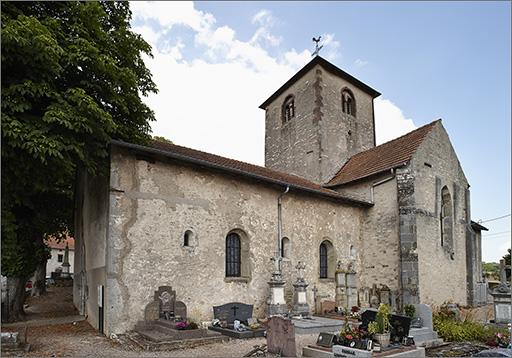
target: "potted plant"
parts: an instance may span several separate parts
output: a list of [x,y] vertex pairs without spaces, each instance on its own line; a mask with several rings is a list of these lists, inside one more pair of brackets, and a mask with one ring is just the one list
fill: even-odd
[[378,341],[381,347],[387,347],[390,342],[390,327],[391,329],[390,320],[390,306],[386,304],[381,303],[376,316],[376,320],[369,323],[368,328],[368,332],[372,334],[375,340]]
[[415,306],[411,304],[408,304],[404,306],[404,311],[405,315],[413,319],[415,314]]

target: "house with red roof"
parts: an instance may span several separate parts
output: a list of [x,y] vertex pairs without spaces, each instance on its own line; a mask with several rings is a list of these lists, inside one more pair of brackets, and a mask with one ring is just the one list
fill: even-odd
[[69,254],[70,274],[73,274],[74,263],[74,259],[75,241],[73,237],[68,236],[63,240],[59,240],[54,237],[50,237],[45,240],[45,244],[50,248],[50,257],[47,262],[46,271],[46,276],[47,278],[51,277],[51,273],[58,271],[62,269],[62,264],[64,261],[64,255],[66,247],[67,246],[69,250]]

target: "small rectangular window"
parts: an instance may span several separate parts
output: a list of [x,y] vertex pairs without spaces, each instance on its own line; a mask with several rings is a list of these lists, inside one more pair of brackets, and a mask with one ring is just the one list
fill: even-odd
[[57,262],[63,262],[63,255],[62,254],[58,254],[57,260],[59,261]]

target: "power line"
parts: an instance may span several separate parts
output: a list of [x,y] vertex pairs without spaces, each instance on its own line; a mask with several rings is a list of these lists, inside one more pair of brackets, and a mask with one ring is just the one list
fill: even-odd
[[493,221],[504,218],[511,216],[511,214],[507,214],[507,215],[502,216],[486,220],[482,221],[478,221],[478,223],[483,223]]
[[506,231],[494,233],[487,234],[481,235],[486,237],[493,236],[494,236],[502,234],[510,233],[512,231],[508,230],[510,231]]

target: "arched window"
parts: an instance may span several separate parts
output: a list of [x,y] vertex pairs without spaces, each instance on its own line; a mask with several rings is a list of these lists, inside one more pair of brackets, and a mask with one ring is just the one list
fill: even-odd
[[350,245],[349,248],[349,257],[351,260],[355,260],[357,255],[357,251],[353,245]]
[[183,242],[183,246],[191,246],[191,240],[192,232],[189,230],[188,230],[184,233]]
[[197,240],[195,235],[193,231],[191,230],[186,230],[182,238],[182,244],[184,247],[188,247],[192,248],[196,246],[197,244]]
[[283,237],[281,241],[281,257],[284,258],[290,258],[290,241],[287,237]]
[[453,260],[453,225],[452,202],[450,192],[446,186],[444,186],[441,191],[441,211],[440,215],[441,241],[441,245],[450,255]]
[[349,89],[345,88],[346,89],[343,89],[341,93],[342,99],[342,109],[343,113],[344,113],[354,116],[356,115],[356,106],[355,99],[353,94]]
[[320,278],[334,278],[335,266],[335,258],[334,249],[332,244],[329,240],[325,240],[320,244],[319,251],[320,274]]
[[285,123],[289,122],[291,119],[295,117],[294,95],[290,95],[288,96],[287,96],[283,104],[282,109],[282,122]]
[[328,276],[328,262],[327,251],[327,247],[325,243],[321,243],[320,248],[320,278],[327,278]]
[[229,233],[226,238],[226,277],[241,277],[241,241],[240,236],[236,233]]

